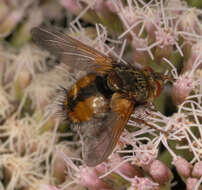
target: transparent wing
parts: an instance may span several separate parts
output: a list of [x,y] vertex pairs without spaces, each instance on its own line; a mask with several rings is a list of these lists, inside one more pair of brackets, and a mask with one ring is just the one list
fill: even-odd
[[85,132],[83,136],[83,158],[85,162],[88,166],[95,166],[105,161],[112,152],[119,139],[120,136],[132,112],[133,108],[133,104],[129,103],[125,108],[124,110],[114,111],[107,113],[106,114],[105,118],[93,118],[90,122],[86,124],[88,126],[83,126],[81,127],[85,127]]
[[64,63],[70,66],[75,69],[81,70],[85,70],[90,69],[97,72],[104,73],[112,68],[112,59],[106,56],[100,52],[84,44],[77,40],[72,38],[69,36],[58,31],[36,27],[32,29],[31,33],[32,33],[33,40],[41,47],[49,51],[56,56]]

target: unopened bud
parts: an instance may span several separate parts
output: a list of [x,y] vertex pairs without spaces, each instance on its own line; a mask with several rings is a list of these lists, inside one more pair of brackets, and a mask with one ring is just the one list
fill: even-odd
[[187,97],[188,97],[192,89],[192,82],[193,82],[191,78],[186,73],[184,74],[178,78],[176,82],[174,83],[172,91],[172,94],[174,102],[178,105],[182,103],[185,99]]
[[168,182],[170,179],[171,181],[171,173],[169,169],[165,164],[158,160],[156,160],[152,162],[150,168],[149,172],[153,179],[160,184],[164,184]]
[[[194,178],[188,178],[186,181],[186,190],[194,190],[198,181],[198,179]],[[199,188],[196,190],[201,190],[201,188]]]
[[192,173],[193,176],[199,178],[202,176],[202,161],[195,163]]
[[186,160],[185,159],[181,157],[177,157],[177,158],[174,162],[174,164],[179,174],[186,178],[188,178],[191,174],[192,165]]

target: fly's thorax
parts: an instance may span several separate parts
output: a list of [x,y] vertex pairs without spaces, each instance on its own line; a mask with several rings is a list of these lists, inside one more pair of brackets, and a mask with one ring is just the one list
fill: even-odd
[[149,88],[147,78],[144,73],[144,72],[138,69],[135,69],[128,66],[122,65],[116,65],[112,71],[108,74],[107,81],[109,87],[114,91],[122,93],[128,98],[137,102],[145,102],[149,96]]

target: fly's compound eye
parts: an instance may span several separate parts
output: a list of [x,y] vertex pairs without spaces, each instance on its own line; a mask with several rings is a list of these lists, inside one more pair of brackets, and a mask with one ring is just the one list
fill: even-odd
[[162,83],[161,85],[160,81],[156,80],[155,83],[155,88],[154,93],[155,91],[155,96],[159,96],[161,94],[162,88]]

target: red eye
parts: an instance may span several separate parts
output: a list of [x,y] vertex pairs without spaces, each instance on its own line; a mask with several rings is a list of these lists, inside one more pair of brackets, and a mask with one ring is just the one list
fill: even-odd
[[160,82],[156,80],[155,82],[156,84],[157,89],[156,90],[156,96],[159,96],[160,95],[162,90],[162,86]]

